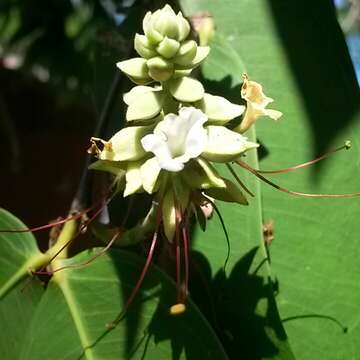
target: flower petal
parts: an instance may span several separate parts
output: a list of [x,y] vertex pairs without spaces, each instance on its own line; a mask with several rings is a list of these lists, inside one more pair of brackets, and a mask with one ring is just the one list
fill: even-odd
[[246,74],[243,75],[244,80],[243,85],[241,91],[241,95],[247,102],[246,112],[242,121],[233,131],[242,133],[249,129],[255,122],[260,116],[268,116],[275,120],[279,119],[282,115],[282,113],[276,110],[266,109],[267,105],[274,101],[273,99],[266,96],[263,91],[262,86],[258,83],[254,81],[249,80]]

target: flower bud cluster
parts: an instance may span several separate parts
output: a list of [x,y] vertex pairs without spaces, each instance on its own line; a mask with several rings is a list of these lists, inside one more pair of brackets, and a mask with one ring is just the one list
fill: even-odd
[[[192,40],[188,40],[190,25],[180,12],[176,14],[168,4],[163,9],[147,13],[143,21],[144,35],[136,34],[135,39],[135,49],[141,57],[134,58],[116,64],[137,85],[122,97],[127,106],[126,119],[130,126],[126,126],[115,134],[107,141],[92,137],[90,152],[96,155],[99,160],[91,167],[115,174],[124,197],[140,192],[155,194],[162,205],[162,223],[167,240],[172,241],[176,228],[176,211],[201,208],[201,204],[196,200],[208,196],[214,199],[247,205],[246,197],[235,183],[222,176],[217,171],[212,163],[228,163],[240,159],[247,151],[256,148],[259,144],[249,141],[243,134],[262,116],[267,116],[276,120],[281,116],[280,112],[266,107],[274,100],[265,95],[261,85],[245,76],[240,96],[246,101],[246,106],[232,103],[223,97],[206,93],[201,82],[188,76],[192,69],[199,64],[209,54],[209,46],[199,46]],[[153,208],[138,229],[141,233],[153,228]],[[142,237],[136,232],[136,241],[140,241]],[[160,83],[153,86],[146,85],[155,81]],[[241,116],[241,123],[236,126],[237,121]]]
[[165,5],[162,9],[158,10],[153,13],[149,11],[145,16],[143,22],[143,27],[144,35],[136,34],[134,41],[134,47],[140,57],[127,60],[118,63],[117,66],[131,78],[136,84],[145,84],[155,81],[163,82],[175,77],[188,76],[192,69],[199,65],[201,61],[205,59],[209,52],[209,47],[205,46],[198,46],[194,40],[189,40],[190,27],[189,23],[183,16],[180,11],[177,15],[169,5]]

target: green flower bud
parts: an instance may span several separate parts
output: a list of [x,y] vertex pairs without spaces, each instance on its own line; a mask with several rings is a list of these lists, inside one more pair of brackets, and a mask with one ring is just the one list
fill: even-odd
[[243,153],[250,149],[258,147],[259,145],[255,143],[247,141],[247,138],[235,132],[230,130],[223,126],[207,125],[208,136],[208,140],[207,145],[201,156],[210,161],[219,162],[227,162],[232,161],[237,158]]
[[153,57],[157,55],[156,51],[152,48],[152,44],[151,44],[146,36],[138,34],[135,35],[134,43],[134,47],[138,54],[142,57],[146,59],[152,58]]
[[204,90],[203,85],[199,81],[189,77],[181,77],[176,79],[171,79],[169,82],[169,90],[174,98],[181,102],[194,102],[200,100],[204,95]]
[[149,12],[145,15],[143,22],[143,28],[145,35],[148,39],[151,44],[158,44],[166,37],[178,41],[182,41],[186,39],[189,34],[190,30],[190,26],[187,20],[183,16],[181,12],[176,15],[172,8],[168,5],[166,5],[160,10],[158,10],[153,13]]
[[142,159],[146,154],[146,153],[141,144],[140,140],[142,138],[153,130],[154,126],[136,126],[123,128],[119,131],[108,141],[97,138],[91,138],[91,148],[87,151],[96,155],[100,160],[121,161],[134,161]]
[[221,125],[225,124],[229,121],[241,115],[245,111],[245,107],[241,105],[235,104],[230,102],[224,98],[219,96],[215,96],[205,93],[203,98],[195,104],[195,105],[205,113],[209,120],[212,124]]
[[171,7],[167,3],[160,11],[156,16],[152,24],[153,28],[157,31],[162,35],[174,39],[179,39],[180,33],[177,16]]
[[153,28],[152,24],[157,15],[158,13],[159,15],[160,10],[158,10],[153,14],[149,11],[145,16],[143,20],[143,27],[144,33],[150,43],[154,44],[158,44],[159,42],[163,40],[164,36],[159,33],[158,31]]
[[[203,46],[197,46],[196,49],[196,54],[194,58],[190,61],[188,62],[187,63],[185,59],[174,59],[174,61],[178,64],[177,68],[180,69],[192,69],[200,65],[200,64],[208,55],[210,51],[210,47],[206,46],[202,47]],[[180,62],[182,63],[180,65],[179,61]]]
[[178,24],[179,28],[179,39],[177,40],[181,41],[185,40],[188,36],[190,32],[190,25],[188,21],[184,18],[181,12],[180,11],[177,15]]
[[133,81],[138,84],[145,84],[151,82],[152,80],[148,73],[148,68],[146,62],[146,60],[142,58],[133,58],[128,60],[122,61],[117,63],[116,66],[122,71]]
[[151,194],[158,190],[159,183],[158,181],[161,169],[156,158],[156,156],[145,161],[146,162],[142,165],[140,170],[141,174],[142,185],[144,189],[147,193]]
[[141,161],[128,162],[126,172],[125,179],[126,177],[126,186],[123,195],[125,197],[130,195],[141,190],[142,190],[142,184],[141,177],[140,168],[144,161],[140,160]]
[[162,107],[164,96],[162,90],[158,88],[154,88],[146,86],[137,86],[132,88],[130,92],[126,93],[123,98],[125,103],[128,105],[126,116],[127,121],[142,120],[152,119],[153,118],[160,113]]
[[180,43],[176,40],[165,37],[156,48],[157,52],[165,58],[168,59],[172,58],[178,51],[180,47]]
[[185,66],[188,65],[195,58],[197,51],[197,45],[195,41],[191,40],[184,42],[180,47],[178,52],[174,58],[171,60],[176,64]]
[[147,66],[149,70],[148,74],[152,78],[157,81],[165,81],[169,80],[172,76],[174,72],[174,65],[170,62],[159,56],[160,57],[155,57],[147,61]]

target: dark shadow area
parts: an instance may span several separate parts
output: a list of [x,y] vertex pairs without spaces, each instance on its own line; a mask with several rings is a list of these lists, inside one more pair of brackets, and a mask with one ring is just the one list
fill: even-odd
[[[273,20],[284,48],[296,83],[302,94],[302,99],[305,105],[314,138],[314,157],[324,152],[337,134],[348,127],[354,119],[360,105],[360,92],[343,34],[337,21],[335,8],[332,0],[307,1],[268,0],[268,4],[272,14]],[[312,167],[315,175],[321,168],[321,162]]]
[[[170,341],[172,352],[171,359],[177,360],[185,353],[187,359],[193,360],[204,359],[224,359],[224,355],[213,335],[209,335],[208,325],[212,327],[217,336],[230,359],[244,359],[255,360],[274,356],[279,353],[279,347],[281,342],[286,340],[274,299],[272,285],[264,277],[249,271],[259,248],[254,248],[240,259],[229,276],[225,275],[223,271],[219,272],[213,277],[207,259],[199,252],[191,252],[190,277],[190,289],[191,299],[188,300],[186,313],[178,316],[170,316],[169,310],[176,300],[176,290],[175,283],[157,269],[153,267],[149,270],[141,289],[119,326],[125,326],[126,330],[124,356],[129,359],[142,353],[142,358],[146,359],[146,352],[150,342],[161,346],[162,341]],[[120,290],[121,298],[126,302],[140,274],[143,264],[139,259],[129,267],[129,263],[120,262],[114,250],[112,256],[121,281],[124,285]],[[151,317],[145,331],[140,332],[139,326],[145,302],[159,298],[157,308]],[[93,347],[106,339],[111,332],[107,330],[94,342]],[[259,313],[259,302],[266,303],[266,309]],[[202,314],[192,304],[193,300]],[[159,260],[160,248],[155,261]],[[276,333],[276,342],[273,340]],[[161,282],[161,288],[157,287]],[[149,290],[152,294],[149,298]]]
[[[253,360],[273,357],[280,352],[278,346],[268,334],[274,332],[280,341],[286,341],[286,336],[280,323],[271,284],[266,283],[266,279],[259,275],[249,272],[258,248],[254,248],[242,257],[237,263],[228,277],[223,271],[217,273],[207,286],[211,292],[211,296],[205,291],[199,291],[205,288],[203,284],[192,286],[192,296],[207,318],[211,320],[213,325],[217,332],[230,359],[246,359]],[[194,253],[191,259],[197,263],[199,259],[202,266],[195,265],[197,270],[194,275],[203,282],[209,273],[209,265],[205,266],[206,260],[201,253]],[[260,301],[267,302],[266,316],[260,315],[257,308]],[[192,285],[198,282],[192,281]]]

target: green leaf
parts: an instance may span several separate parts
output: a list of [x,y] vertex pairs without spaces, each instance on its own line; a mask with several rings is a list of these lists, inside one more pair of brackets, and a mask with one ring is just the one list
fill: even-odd
[[[29,330],[29,326],[31,322],[33,314],[43,293],[43,288],[38,280],[33,279],[31,282],[25,281],[21,282],[8,293],[0,302],[0,323],[7,329],[0,334],[0,352],[1,358],[5,360],[9,359],[19,359],[19,352],[25,335]],[[0,273],[4,270],[1,268]]]
[[[250,198],[248,207],[221,203],[217,204],[229,233],[231,250],[229,256],[226,275],[222,270],[226,256],[226,243],[220,221],[216,218],[208,222],[206,232],[197,231],[195,235],[195,249],[203,254],[209,263],[202,270],[206,272],[211,271],[214,277],[213,282],[214,293],[213,306],[217,315],[226,329],[224,344],[231,358],[272,359],[294,359],[279,317],[274,296],[274,286],[262,234],[262,213],[261,190],[259,182],[250,174],[243,171],[238,171],[240,179],[254,192],[255,198]],[[215,16],[217,34],[211,44],[212,50],[203,67],[203,74],[208,83],[207,90],[212,85],[218,89],[218,94],[236,102],[240,101],[240,83],[242,74],[245,70],[242,54],[233,47],[240,41],[236,23],[244,22],[249,27],[253,17],[239,10],[241,2],[227,1],[220,5],[201,1],[197,2],[181,1],[188,16],[200,10],[207,10]],[[258,166],[256,150],[249,150],[246,161],[254,167]],[[257,140],[253,129],[249,135],[251,141]],[[231,334],[232,341],[226,341],[227,333]],[[252,52],[253,48],[249,45],[248,51]],[[219,300],[219,292],[222,296]]]
[[[209,3],[208,10],[214,15],[217,29],[228,42],[220,45],[226,50],[230,45],[246,65],[250,78],[262,84],[267,95],[275,99],[274,107],[284,113],[283,118],[276,123],[268,119],[260,119],[257,124],[257,133],[268,154],[261,162],[261,167],[267,169],[282,168],[310,160],[326,149],[340,146],[347,139],[355,140],[360,137],[359,91],[343,37],[336,20],[332,1],[309,2],[287,1],[234,1],[226,0],[221,5],[232,11],[220,11],[219,7]],[[275,240],[271,247],[272,267],[278,278],[280,291],[276,301],[292,347],[298,359],[357,359],[359,351],[360,315],[358,308],[360,301],[358,233],[360,229],[358,218],[360,204],[358,199],[309,199],[293,198],[263,185],[262,190],[264,220],[274,220]],[[310,169],[304,169],[292,174],[272,176],[272,180],[294,190],[316,193],[344,193],[359,192],[359,146],[357,142],[350,152],[340,154]],[[250,231],[245,220],[235,209],[232,214],[223,210],[224,221],[228,224],[236,223],[244,232]],[[222,80],[226,70],[209,72],[213,65],[218,70],[223,68],[212,58],[204,66],[206,77],[215,80]],[[233,236],[235,226],[229,226],[233,254],[237,238]],[[198,10],[205,10],[204,2],[197,2]],[[213,240],[207,231],[207,245]],[[246,177],[242,177],[245,183],[252,188]],[[213,262],[216,254],[209,253]],[[340,326],[348,327],[346,334]],[[217,41],[214,48],[221,48]],[[266,352],[262,357],[270,358]],[[228,63],[233,61],[230,55]]]
[[[0,232],[0,298],[4,295],[24,277],[28,274],[30,270],[35,269],[46,262],[48,256],[40,252],[37,246],[36,241],[31,232],[23,232],[19,233],[9,232]],[[0,230],[23,230],[27,228],[20,220],[4,209],[0,209]]]
[[[173,282],[155,267],[150,269],[138,295],[130,307],[126,316],[113,331],[107,331],[106,324],[112,322],[122,309],[140,274],[144,263],[137,257],[130,253],[119,251],[112,251],[83,268],[63,270],[55,273],[34,314],[29,330],[24,335],[21,356],[15,358],[24,360],[44,358],[51,359],[117,359],[164,358],[169,359],[176,355],[180,359],[190,358],[227,359],[212,330],[193,304],[189,302],[187,311],[183,316],[173,317],[169,315],[169,307],[174,304],[176,292]],[[88,261],[95,252],[85,251],[71,259],[56,261],[56,266],[65,266]]]

